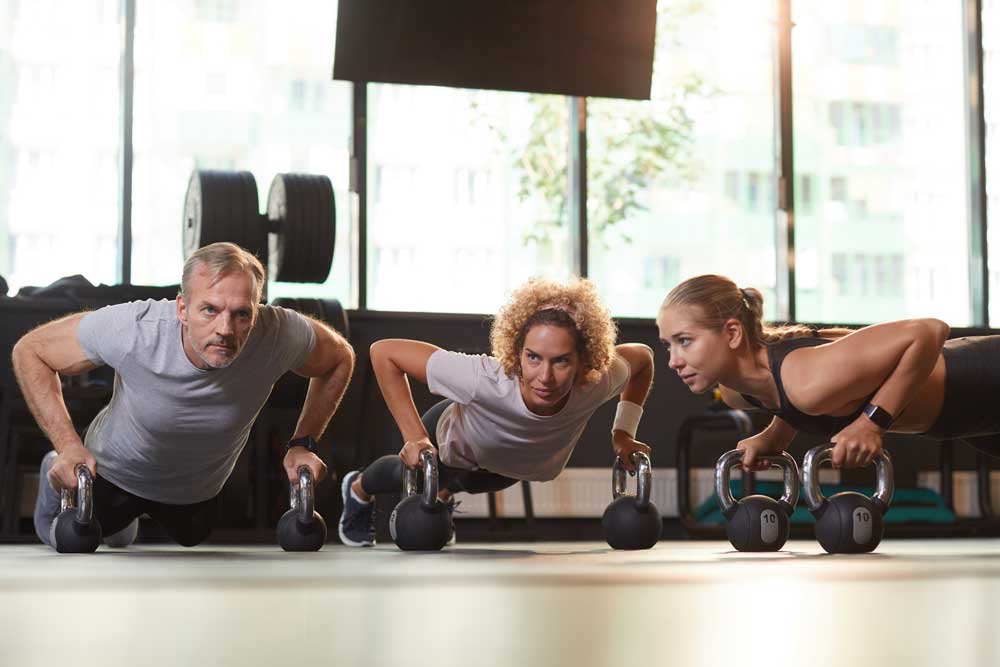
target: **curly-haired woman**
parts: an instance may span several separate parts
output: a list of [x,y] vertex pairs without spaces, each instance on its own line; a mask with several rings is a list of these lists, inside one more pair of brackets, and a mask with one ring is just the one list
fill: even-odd
[[[591,415],[606,401],[621,394],[612,434],[613,451],[631,469],[630,453],[650,450],[634,436],[652,382],[653,358],[650,347],[640,344],[615,345],[617,330],[591,281],[580,279],[564,284],[535,278],[515,291],[493,321],[490,336],[493,355],[469,355],[445,350],[421,341],[390,339],[378,341],[371,346],[371,360],[383,395],[406,443],[398,455],[382,456],[362,471],[347,473],[342,484],[344,507],[339,526],[341,541],[350,546],[374,545],[374,493],[399,491],[404,466],[417,467],[422,449],[438,450],[440,501],[451,504],[454,492],[480,493],[498,491],[523,480],[546,481],[554,479],[565,466]],[[414,404],[407,377],[426,383],[432,392],[445,398],[421,418]]]

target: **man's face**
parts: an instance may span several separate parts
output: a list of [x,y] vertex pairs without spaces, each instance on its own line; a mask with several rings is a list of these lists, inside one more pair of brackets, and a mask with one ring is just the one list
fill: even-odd
[[258,307],[254,301],[253,278],[249,273],[237,272],[213,279],[206,267],[202,265],[195,270],[189,283],[187,296],[177,296],[177,312],[182,325],[183,348],[192,364],[201,369],[219,369],[227,367],[238,357],[254,325]]

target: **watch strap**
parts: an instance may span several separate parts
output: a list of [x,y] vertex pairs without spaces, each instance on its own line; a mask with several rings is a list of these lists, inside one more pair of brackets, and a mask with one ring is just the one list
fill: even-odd
[[314,454],[318,454],[318,443],[310,436],[303,436],[303,437],[292,439],[286,445],[286,452],[293,447],[299,446],[304,447]]
[[880,407],[869,402],[864,406],[863,411],[871,421],[884,430],[888,430],[894,419],[891,413]]

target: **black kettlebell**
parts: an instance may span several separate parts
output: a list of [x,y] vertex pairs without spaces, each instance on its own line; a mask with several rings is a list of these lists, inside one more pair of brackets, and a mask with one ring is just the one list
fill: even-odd
[[795,461],[786,451],[776,456],[760,457],[772,466],[784,470],[784,493],[779,501],[764,495],[751,495],[735,501],[730,488],[731,469],[742,462],[743,452],[739,450],[732,450],[720,456],[715,469],[715,488],[720,508],[727,521],[726,530],[727,536],[734,548],[740,551],[755,552],[779,551],[784,545],[789,535],[789,519],[797,502],[799,493],[799,472]]
[[65,489],[61,490],[61,511],[54,521],[52,528],[53,543],[59,553],[92,553],[98,548],[102,535],[100,523],[93,515],[93,481],[89,470],[85,465],[81,464],[76,467],[77,485],[76,492]]
[[435,551],[443,548],[451,536],[451,518],[445,505],[438,500],[438,471],[436,458],[431,450],[427,449],[420,452],[424,482],[422,495],[417,495],[417,472],[412,469],[404,468],[404,499],[397,504],[390,517],[389,526],[391,536],[398,548],[402,550]]
[[308,466],[303,465],[298,468],[299,481],[298,486],[290,485],[290,509],[286,511],[278,522],[277,531],[277,541],[283,550],[296,552],[320,550],[325,543],[327,535],[327,527],[324,519],[315,509],[313,476]]
[[612,548],[627,550],[649,549],[655,545],[659,539],[662,531],[662,519],[657,507],[650,500],[652,481],[652,471],[650,459],[644,452],[632,452],[631,458],[637,469],[637,488],[635,496],[627,495],[627,481],[625,467],[620,458],[616,457],[612,471],[612,490],[614,499],[607,507],[602,517],[602,526],[606,540]]
[[803,478],[804,494],[808,507],[816,520],[815,533],[818,540],[828,553],[863,553],[872,551],[880,544],[884,529],[883,516],[889,507],[894,490],[894,478],[891,460],[883,450],[874,460],[877,479],[875,496],[871,497],[855,492],[845,491],[826,498],[821,494],[819,482],[819,465],[831,459],[833,446],[827,443],[813,448],[806,453],[803,462]]

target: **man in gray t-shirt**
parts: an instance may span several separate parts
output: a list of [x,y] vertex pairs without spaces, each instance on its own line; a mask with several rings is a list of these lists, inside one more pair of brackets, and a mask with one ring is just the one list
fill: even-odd
[[[266,274],[257,259],[234,244],[219,243],[198,250],[186,262],[177,301],[141,301],[111,306],[57,320],[26,334],[13,349],[14,369],[29,407],[55,449],[44,460],[34,521],[39,538],[55,548],[50,526],[59,509],[59,490],[76,488],[76,466],[85,464],[94,476],[94,507],[105,534],[127,533],[113,542],[126,543],[134,538],[135,518],[144,512],[160,522],[174,540],[189,547],[203,540],[211,529],[218,497],[276,380],[289,370],[311,379],[305,403],[283,462],[289,481],[297,482],[297,468],[308,465],[317,483],[327,472],[315,446],[344,393],[353,369],[354,354],[346,340],[327,326],[283,308],[258,305]],[[76,432],[62,398],[58,374],[79,374],[105,364],[116,369],[111,401],[88,426],[84,443]]]

